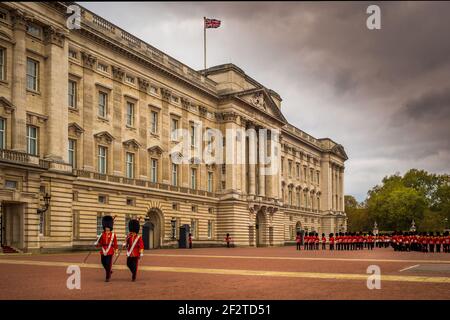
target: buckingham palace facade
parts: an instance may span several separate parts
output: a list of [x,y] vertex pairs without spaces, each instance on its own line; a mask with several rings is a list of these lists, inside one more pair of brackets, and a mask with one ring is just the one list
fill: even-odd
[[[219,246],[228,232],[237,246],[281,246],[293,241],[297,231],[326,233],[346,230],[346,216],[344,212],[344,162],[348,159],[343,147],[329,138],[315,138],[289,123],[282,113],[282,99],[276,92],[263,86],[234,64],[225,64],[201,70],[194,70],[81,6],[79,24],[72,28],[67,21],[75,4],[67,2],[14,3],[2,2],[0,6],[0,165],[1,244],[26,252],[40,252],[81,248],[91,244],[101,229],[102,215],[115,215],[115,230],[120,240],[127,233],[127,221],[132,217],[141,217],[147,248],[176,247],[180,226],[189,225],[195,246]],[[268,145],[266,154],[276,169],[268,173],[268,165],[261,156]],[[221,156],[207,161],[201,156],[204,149]],[[260,132],[266,132],[269,139],[263,138]],[[223,136],[208,133],[217,132]]]

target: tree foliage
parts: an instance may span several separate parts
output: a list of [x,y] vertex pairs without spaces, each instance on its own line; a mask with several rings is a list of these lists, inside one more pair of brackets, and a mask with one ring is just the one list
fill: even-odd
[[381,230],[409,230],[412,221],[414,220],[419,230],[427,231],[440,230],[450,227],[445,223],[450,219],[450,181],[448,175],[439,175],[429,173],[423,170],[411,169],[402,176],[398,174],[384,177],[381,184],[373,187],[368,193],[368,197],[364,202],[360,204],[351,196],[346,196],[345,203],[349,205],[348,210],[346,209],[347,214],[352,231],[357,231],[352,226],[363,227],[373,226],[375,220]]

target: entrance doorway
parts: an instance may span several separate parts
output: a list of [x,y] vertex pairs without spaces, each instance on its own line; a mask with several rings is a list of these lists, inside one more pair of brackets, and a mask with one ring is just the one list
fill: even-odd
[[143,227],[142,235],[144,244],[144,249],[155,249],[160,248],[161,244],[162,228],[162,220],[161,213],[156,210],[152,210],[148,212],[148,217],[144,220],[146,221]]
[[256,222],[255,226],[256,230],[256,246],[259,247],[264,246],[265,244],[266,237],[265,236],[266,228],[265,217],[263,212],[259,211],[256,216]]
[[20,203],[13,203],[1,202],[0,219],[0,232],[1,242],[2,246],[8,246],[19,249],[22,249],[24,245],[23,242],[23,213],[24,205]]

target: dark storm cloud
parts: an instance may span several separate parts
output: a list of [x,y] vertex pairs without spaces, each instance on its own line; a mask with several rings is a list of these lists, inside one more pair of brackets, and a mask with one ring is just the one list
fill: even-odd
[[[82,4],[148,42],[194,68],[202,69],[203,38],[202,17],[206,16],[221,19],[223,23],[219,29],[208,30],[208,66],[232,62],[263,84],[279,93],[283,98],[283,111],[290,122],[317,137],[329,136],[344,145],[350,158],[346,165],[346,192],[356,195],[361,201],[369,188],[378,183],[384,175],[417,167],[436,172],[450,172],[449,122],[450,52],[450,2],[231,2],[103,3]],[[378,4],[381,9],[381,30],[367,30],[366,25],[366,8],[371,4]]]
[[[446,88],[443,90],[430,92],[422,95],[418,98],[411,101],[407,103],[403,111],[404,111],[405,115],[411,118],[419,120],[432,118],[440,120],[450,119],[450,88]],[[450,131],[450,123],[447,122],[446,125]]]

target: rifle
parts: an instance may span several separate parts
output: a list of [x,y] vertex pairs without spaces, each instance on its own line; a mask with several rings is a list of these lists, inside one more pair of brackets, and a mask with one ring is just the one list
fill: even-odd
[[[93,251],[89,251],[89,252],[85,258],[83,262],[83,264],[85,264],[87,260],[92,252]],[[98,243],[102,234],[100,234],[97,238],[96,243],[95,241],[94,246],[97,246]]]
[[114,261],[113,264],[114,265],[118,259],[122,251],[126,244],[126,239],[127,241],[128,236],[126,237],[124,242],[119,250],[119,252]]

